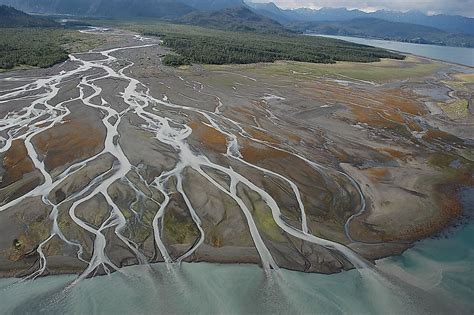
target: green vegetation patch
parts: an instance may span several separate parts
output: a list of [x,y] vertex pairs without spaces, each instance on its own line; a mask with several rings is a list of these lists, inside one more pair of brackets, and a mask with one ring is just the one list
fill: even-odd
[[166,211],[163,222],[164,226],[165,237],[169,238],[173,242],[180,244],[189,244],[194,242],[197,237],[199,237],[199,231],[195,224],[190,217],[180,215],[174,211]]
[[377,63],[371,63],[339,62],[336,64],[320,64],[289,61],[284,61],[272,63],[243,65],[206,65],[205,69],[211,71],[246,71],[247,75],[253,76],[251,74],[285,78],[293,80],[298,79],[303,81],[325,77],[344,80],[359,80],[377,82],[384,82],[397,79],[402,79],[418,77],[422,77],[430,75],[442,66],[439,62],[431,62],[427,63],[411,57],[406,58],[408,59],[402,61],[385,59]]
[[175,66],[175,67],[184,65],[188,65],[190,64],[190,60],[187,58],[183,56],[175,54],[169,54],[165,56],[162,61],[165,65],[171,66]]
[[[340,61],[375,62],[383,58],[404,59],[404,56],[381,49],[327,38],[295,35],[259,34],[215,30],[193,26],[161,23],[152,23],[132,26],[130,28],[147,36],[157,36],[161,38],[166,46],[172,48],[175,52],[183,57],[183,62],[188,60],[193,63],[210,64],[245,64],[261,62],[273,62],[277,60],[289,60],[314,63],[333,63]],[[173,57],[172,61],[176,63],[177,59]]]
[[474,74],[470,73],[471,74],[458,74],[454,75],[455,78],[463,82],[464,83],[474,83]]
[[85,51],[97,46],[100,42],[94,35],[86,34],[82,34],[73,30],[45,28],[4,28],[0,37],[0,69],[12,69],[16,67],[36,67],[45,68],[68,59],[68,53],[73,52]]
[[469,114],[469,104],[467,100],[463,99],[459,99],[449,103],[440,103],[438,104],[448,117],[453,120],[460,119],[467,117]]

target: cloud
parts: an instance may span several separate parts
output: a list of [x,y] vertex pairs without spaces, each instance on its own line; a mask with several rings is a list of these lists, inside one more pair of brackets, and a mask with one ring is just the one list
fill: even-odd
[[[283,8],[296,8],[305,7],[317,9],[324,7],[344,7],[352,9],[356,8],[366,11],[372,11],[382,9],[395,10],[399,11],[418,10],[430,14],[437,14],[441,13],[448,14],[456,14],[473,17],[474,15],[474,0],[365,0],[273,0],[277,5]],[[254,0],[251,2],[258,2],[262,3],[266,2],[270,2],[270,0]]]

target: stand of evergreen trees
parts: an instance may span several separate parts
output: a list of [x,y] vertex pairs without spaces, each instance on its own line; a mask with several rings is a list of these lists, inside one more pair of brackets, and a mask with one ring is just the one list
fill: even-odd
[[37,67],[48,67],[54,64],[68,59],[68,54],[61,44],[64,43],[64,31],[57,29],[31,28],[1,28],[2,35],[0,37],[0,69],[10,69],[21,65]]
[[138,30],[147,36],[156,36],[161,37],[165,45],[173,49],[179,56],[171,56],[164,59],[164,63],[173,66],[190,63],[217,64],[243,64],[261,62],[273,62],[277,60],[287,60],[317,63],[333,63],[337,61],[374,62],[378,61],[382,58],[403,59],[404,56],[381,49],[327,38],[297,35],[280,35],[245,33],[213,30],[191,26],[163,24],[141,26]]

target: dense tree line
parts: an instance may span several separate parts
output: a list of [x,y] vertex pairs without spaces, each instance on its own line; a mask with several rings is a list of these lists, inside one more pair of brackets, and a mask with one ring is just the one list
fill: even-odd
[[296,35],[257,34],[213,30],[190,26],[162,24],[142,26],[140,31],[148,36],[159,36],[163,41],[165,45],[172,49],[183,58],[169,57],[164,59],[165,64],[177,66],[180,60],[185,64],[190,62],[194,63],[215,64],[243,64],[259,62],[273,62],[277,60],[288,60],[318,63],[334,63],[338,61],[371,62],[378,61],[382,58],[403,59],[404,56],[381,49],[327,38]]
[[67,60],[68,54],[62,46],[64,42],[64,31],[57,29],[37,29],[22,28],[8,29],[1,29],[2,34],[0,37],[0,68],[5,69],[10,69],[22,65],[38,67],[47,67],[62,61]]
[[174,54],[169,54],[163,57],[163,63],[170,66],[176,66],[187,65],[191,63],[191,61],[187,58],[180,55]]

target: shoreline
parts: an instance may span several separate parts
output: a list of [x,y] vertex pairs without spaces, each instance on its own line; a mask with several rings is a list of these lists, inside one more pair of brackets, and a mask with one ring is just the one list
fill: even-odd
[[[438,62],[443,63],[448,65],[461,66],[473,69],[474,65],[469,65],[461,63],[457,63],[453,61],[449,61],[437,58],[424,56],[419,54],[407,52],[395,49],[372,45],[367,43],[363,44],[348,40],[351,38],[365,40],[375,40],[383,42],[409,44],[432,47],[445,48],[451,48],[468,49],[474,51],[474,47],[470,48],[466,47],[448,46],[444,46],[425,44],[420,44],[405,42],[389,40],[378,39],[374,38],[369,38],[350,36],[329,35],[312,33],[303,34],[303,35],[310,36],[317,36],[337,39],[363,45],[375,47],[402,54],[414,56],[424,59]],[[340,38],[338,37],[345,37],[348,39]]]
[[379,38],[375,37],[364,37],[348,35],[335,35],[325,34],[313,33],[309,32],[311,33],[304,33],[301,35],[316,36],[331,37],[333,36],[348,37],[360,39],[374,40],[385,41],[389,42],[402,43],[418,45],[424,45],[429,46],[442,47],[459,48],[474,49],[474,47],[454,46],[445,45],[441,45],[425,43],[415,43],[407,41],[400,41],[388,39]]
[[[419,243],[429,240],[440,240],[449,237],[470,224],[474,223],[474,212],[470,214],[467,210],[474,211],[468,207],[473,205],[464,205],[459,216],[452,218],[446,223],[442,229],[427,236],[406,241],[395,241],[383,243],[373,243],[355,242],[346,245],[367,260],[372,261],[376,267],[378,262],[388,258],[402,257],[405,252],[417,247]],[[239,259],[227,259],[224,261],[216,257],[206,259],[201,258],[193,259],[187,259],[182,263],[191,264],[240,265],[257,266],[262,272],[264,271],[257,257],[251,258],[240,257]],[[46,273],[38,277],[73,276],[79,277],[85,269],[80,267],[72,269],[62,268],[53,269],[55,268],[48,269]],[[280,269],[306,274],[333,275],[355,270],[354,266],[333,272],[309,272],[295,268],[280,266]],[[24,270],[12,271],[4,271],[0,270],[0,279],[21,279],[27,276],[31,273]],[[168,264],[163,261],[156,261],[145,264],[131,263],[120,267],[120,269],[132,267],[143,267],[157,265],[161,265],[168,266],[172,268],[179,268],[181,264],[176,262]],[[376,247],[378,246],[393,247],[393,249],[384,250],[384,255],[379,250],[376,258],[370,257],[370,247]],[[461,186],[456,190],[460,201],[463,190],[470,190],[474,191],[474,185],[468,186]],[[100,272],[88,279],[98,276],[100,277],[108,274]],[[364,248],[369,248],[369,253],[366,251],[364,256]],[[111,271],[114,273],[119,271]],[[54,256],[49,258],[55,258]]]
[[[457,233],[467,226],[474,223],[472,215],[467,218],[459,217],[443,229],[430,236],[411,242],[405,244],[399,243],[391,243],[396,246],[399,245],[401,249],[395,254],[388,254],[382,255],[374,260],[374,265],[377,266],[379,262],[389,258],[394,258],[401,257],[408,251],[416,247],[421,243],[430,240],[436,241],[451,237],[451,235]],[[182,263],[191,265],[196,264],[206,264],[220,266],[236,265],[237,266],[255,266],[263,273],[264,271],[261,267],[261,263],[239,260],[225,262],[221,262],[211,259],[210,260],[188,261]],[[73,269],[66,270],[48,270],[48,273],[40,276],[36,279],[50,277],[73,276],[78,278],[85,269],[78,269],[74,271],[69,271]],[[129,268],[140,267],[166,266],[174,269],[182,267],[180,263],[174,263],[168,264],[163,261],[158,261],[145,264],[132,264],[120,267],[120,270]],[[304,274],[313,274],[329,276],[335,275],[356,270],[354,267],[330,273],[308,272],[301,270],[283,267],[280,267],[282,270]],[[27,275],[19,276],[15,276],[13,272],[6,272],[0,271],[0,279],[21,280]],[[348,245],[352,249],[358,245],[368,246],[381,245],[379,244],[353,243]],[[107,276],[108,275],[99,273],[92,277],[86,278],[89,280],[99,277]],[[474,189],[474,187],[464,187],[467,188]],[[17,272],[19,273],[25,272],[24,270]],[[113,274],[121,271],[114,271]],[[444,236],[446,232],[447,236]]]

